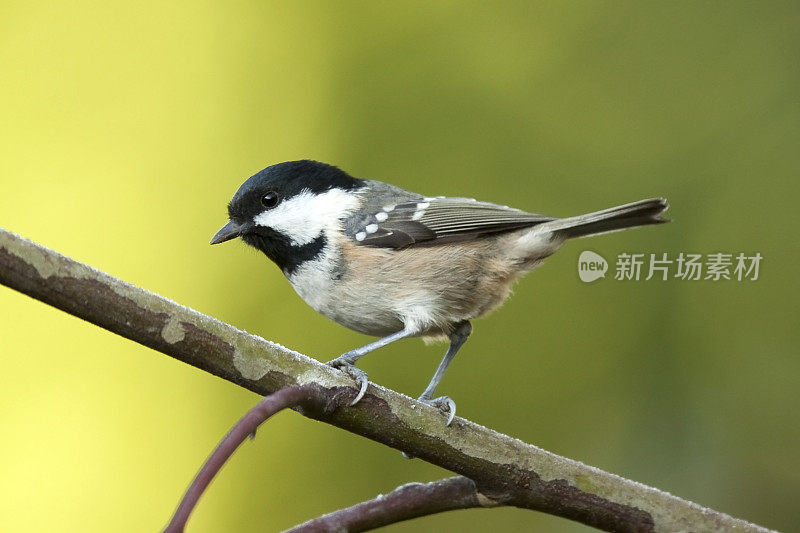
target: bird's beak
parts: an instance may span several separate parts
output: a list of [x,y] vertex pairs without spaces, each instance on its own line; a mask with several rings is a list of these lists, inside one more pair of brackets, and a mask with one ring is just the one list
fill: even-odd
[[239,224],[232,220],[230,220],[227,224],[220,229],[213,237],[210,242],[211,245],[218,244],[235,238],[240,236],[245,228],[245,226]]

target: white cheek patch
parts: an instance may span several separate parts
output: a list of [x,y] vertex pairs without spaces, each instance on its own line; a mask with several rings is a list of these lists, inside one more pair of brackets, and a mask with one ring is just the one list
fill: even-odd
[[360,201],[358,195],[335,188],[322,193],[317,194],[305,189],[295,196],[285,200],[273,209],[267,210],[254,217],[254,223],[259,226],[268,227],[288,237],[294,245],[299,246],[310,243],[320,235],[324,230],[335,228],[346,213],[359,205]]

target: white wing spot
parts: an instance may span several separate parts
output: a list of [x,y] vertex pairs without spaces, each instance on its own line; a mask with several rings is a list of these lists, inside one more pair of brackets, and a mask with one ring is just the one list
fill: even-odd
[[375,217],[378,222],[382,222],[388,219],[388,213],[384,212],[380,212],[375,215]]
[[383,211],[387,212],[387,213],[392,211],[395,209],[395,205],[387,205],[383,207]]
[[375,233],[378,229],[378,225],[376,224],[370,224],[365,227],[365,229],[366,233],[370,234]]
[[420,202],[422,203],[417,203],[417,207],[416,205],[417,210],[423,210],[427,209],[430,205],[430,202]]
[[424,215],[425,214],[425,210],[418,210],[413,214],[412,219],[413,221],[417,221],[421,219]]
[[362,231],[363,232],[360,232],[356,233],[355,237],[358,242],[363,241],[366,237],[366,233]]

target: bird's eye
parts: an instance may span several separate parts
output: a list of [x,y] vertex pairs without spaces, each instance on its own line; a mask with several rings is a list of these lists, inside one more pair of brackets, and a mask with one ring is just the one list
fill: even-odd
[[263,196],[261,200],[264,207],[268,208],[272,208],[276,206],[279,201],[279,197],[277,193],[273,191],[269,191]]

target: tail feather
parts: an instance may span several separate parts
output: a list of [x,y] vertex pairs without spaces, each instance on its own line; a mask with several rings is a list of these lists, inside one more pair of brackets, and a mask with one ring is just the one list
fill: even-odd
[[555,220],[541,225],[554,233],[565,238],[574,238],[616,231],[639,226],[664,223],[670,221],[658,216],[669,207],[664,198],[651,198],[583,215]]

